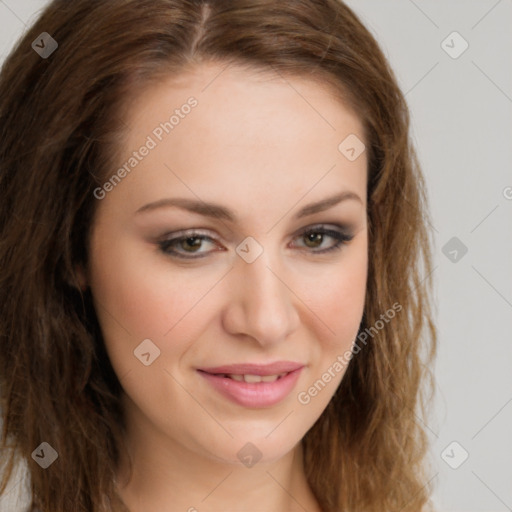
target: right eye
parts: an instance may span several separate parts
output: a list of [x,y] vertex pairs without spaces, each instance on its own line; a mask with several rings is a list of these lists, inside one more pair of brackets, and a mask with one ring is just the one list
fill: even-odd
[[159,241],[158,244],[162,252],[173,257],[188,259],[195,259],[207,256],[209,254],[216,251],[201,251],[206,241],[209,244],[219,246],[211,237],[192,230],[192,231],[183,233],[181,236],[177,236]]

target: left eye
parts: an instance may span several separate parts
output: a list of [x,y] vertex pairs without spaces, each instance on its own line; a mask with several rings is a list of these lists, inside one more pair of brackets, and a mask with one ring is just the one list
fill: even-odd
[[[214,239],[206,235],[196,232],[190,232],[183,235],[157,242],[161,251],[171,256],[186,259],[197,259],[206,256],[215,251],[215,249],[208,251],[201,251],[205,243],[217,247],[217,251],[220,246]],[[294,238],[300,240],[304,243],[295,247],[315,254],[324,253],[338,249],[344,244],[352,240],[353,236],[345,232],[320,226],[319,227],[307,228]],[[331,242],[325,247],[327,240]]]
[[[340,231],[319,226],[307,229],[297,237],[305,243],[301,248],[312,249],[312,253],[323,253],[335,250],[341,248],[341,245],[346,243],[352,240],[353,236],[343,231]],[[323,243],[330,238],[332,243],[326,247],[322,247]]]

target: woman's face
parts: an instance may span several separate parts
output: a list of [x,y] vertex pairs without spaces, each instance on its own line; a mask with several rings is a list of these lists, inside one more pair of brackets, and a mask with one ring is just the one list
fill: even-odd
[[121,160],[108,172],[106,185],[95,192],[98,207],[91,235],[90,264],[86,274],[109,356],[126,395],[122,398],[131,438],[159,440],[162,451],[241,464],[276,460],[292,450],[323,412],[343,377],[347,352],[352,348],[362,316],[367,275],[366,154],[358,145],[364,136],[360,120],[316,82],[204,63],[193,70],[148,89],[129,104],[124,121],[128,129]]

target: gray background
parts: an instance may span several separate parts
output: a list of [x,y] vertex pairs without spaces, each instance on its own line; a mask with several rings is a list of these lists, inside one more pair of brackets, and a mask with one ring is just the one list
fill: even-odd
[[[435,487],[434,500],[439,510],[450,512],[493,512],[512,511],[512,340],[510,334],[512,323],[512,68],[512,0],[452,0],[441,2],[430,0],[348,0],[348,4],[359,14],[380,43],[394,70],[410,107],[412,122],[412,133],[427,180],[436,245],[433,277],[436,283],[437,321],[440,345],[436,368],[436,395],[432,416],[426,424],[432,443],[431,450],[432,467],[430,478]],[[45,0],[0,0],[0,62],[45,4]],[[457,56],[464,45],[464,39],[469,45],[465,52]],[[456,30],[462,38],[449,35]],[[468,458],[460,465],[467,451]]]

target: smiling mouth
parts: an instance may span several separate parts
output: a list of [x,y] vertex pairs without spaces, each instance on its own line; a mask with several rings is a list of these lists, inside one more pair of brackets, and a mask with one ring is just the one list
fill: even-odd
[[239,365],[235,367],[219,367],[212,369],[198,369],[197,371],[216,392],[238,405],[248,408],[266,408],[275,406],[288,397],[295,386],[304,366],[295,364],[286,364],[286,372],[283,364],[262,366],[250,365]]

